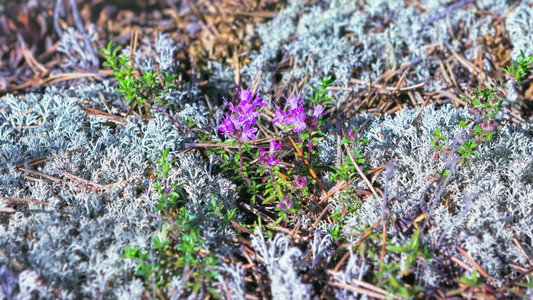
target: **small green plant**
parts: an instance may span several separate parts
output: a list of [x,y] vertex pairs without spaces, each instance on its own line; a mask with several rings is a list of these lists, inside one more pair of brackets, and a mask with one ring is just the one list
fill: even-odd
[[471,275],[471,278],[470,278],[466,276],[462,276],[459,281],[464,284],[470,287],[471,288],[476,288],[482,285],[483,279],[476,270],[474,270]]
[[[368,140],[359,138],[357,129],[348,129],[348,132],[345,138],[341,141],[341,145],[348,144],[352,156],[357,164],[363,164],[366,160],[361,152],[361,148],[364,144],[368,144]],[[352,179],[358,174],[355,166],[350,158],[350,155],[346,155],[340,168],[332,167],[336,172],[332,177],[332,180],[335,181],[342,180],[347,182]],[[368,168],[367,166],[363,166],[364,170]]]
[[106,58],[106,60],[103,65],[111,68],[118,85],[118,92],[126,98],[126,105],[130,105],[131,103],[135,103],[148,109],[158,106],[165,106],[164,96],[168,88],[177,86],[173,82],[176,76],[165,72],[160,72],[144,71],[141,73],[134,68],[129,57],[122,55],[117,55],[122,47],[114,45],[113,41],[109,41],[107,48],[102,48],[100,54]]
[[134,67],[130,58],[124,55],[119,55],[120,46],[115,46],[113,41],[109,41],[107,48],[101,48],[100,54],[107,59],[102,65],[112,68],[111,72],[115,79],[118,85],[118,93],[124,96],[126,105],[137,105],[145,109],[147,113],[155,111],[164,115],[176,126],[186,131],[190,134],[190,126],[185,128],[178,119],[168,113],[164,108],[169,105],[165,100],[170,88],[176,88],[175,79],[177,75],[164,72],[154,71],[139,71]]
[[473,141],[463,141],[463,145],[459,146],[458,148],[458,152],[462,155],[461,160],[458,162],[464,162],[470,170],[469,159],[473,156],[477,157],[479,155],[474,150],[477,146],[478,145],[476,141],[472,140]]
[[[222,167],[224,171],[232,171],[240,175],[252,197],[252,204],[258,196],[265,203],[276,202],[275,209],[278,213],[279,218],[276,223],[283,221],[287,222],[289,215],[297,212],[308,193],[306,184],[315,182],[307,179],[309,175],[299,162],[283,175],[278,165],[279,161],[275,156],[276,151],[283,145],[272,137],[269,151],[259,148],[258,153],[251,153],[249,143],[257,139],[255,134],[258,130],[258,125],[256,119],[259,115],[257,108],[266,105],[262,98],[248,90],[242,88],[239,92],[239,99],[236,103],[228,102],[230,113],[226,114],[222,124],[217,128],[229,138],[224,142],[238,148],[238,152],[231,157],[223,147],[219,147],[215,150],[223,162]],[[300,99],[293,95],[286,99],[286,112],[277,106],[273,123],[281,123],[286,131],[292,129],[297,134],[298,140],[297,145],[299,152],[306,164],[312,164],[313,150],[313,143],[319,143],[318,136],[323,134],[317,129],[323,115],[324,105],[330,98],[326,98],[326,88],[332,83],[331,78],[322,81],[322,87],[317,90],[318,94],[314,100],[316,106],[306,111]],[[308,152],[304,154],[303,147],[307,141],[308,147]],[[257,162],[257,166],[251,166],[249,161]]]
[[326,95],[328,87],[333,85],[333,79],[331,75],[330,75],[325,78],[324,78],[320,75],[319,74],[320,87],[318,88],[312,85],[310,85],[313,90],[315,93],[314,97],[309,97],[308,100],[312,101],[316,105],[327,105],[331,102],[329,101],[333,98],[331,96],[329,97]]
[[[315,94],[313,98],[309,97],[308,100],[314,102],[315,106],[322,105],[325,107],[325,110],[330,108],[331,104],[332,96],[327,97],[327,88],[333,85],[334,82],[332,76],[330,75],[324,78],[319,74],[320,87],[318,88],[310,85],[313,90]],[[320,116],[318,121],[321,126],[322,124],[323,118]]]
[[479,272],[475,270],[471,272],[471,276],[462,276],[457,280],[462,288],[452,290],[447,293],[447,296],[458,296],[466,298],[473,299],[486,298],[486,291],[488,291],[484,289],[484,280],[482,276],[478,273]]
[[512,62],[511,65],[501,69],[505,71],[508,76],[509,77],[500,83],[503,85],[510,80],[514,80],[519,86],[521,83],[521,79],[528,75],[526,74],[533,70],[533,54],[528,58],[522,50],[521,50],[517,61]]
[[[258,170],[260,176],[265,176],[262,180],[262,184],[257,187],[263,188],[264,203],[278,202],[275,208],[278,213],[279,218],[276,223],[284,220],[286,225],[289,215],[296,212],[300,208],[300,204],[304,202],[304,197],[308,195],[308,190],[307,185],[309,181],[307,177],[296,174],[291,181],[287,176],[283,175],[278,164],[279,160],[274,158],[274,151],[281,147],[281,143],[277,143],[272,138],[269,153],[260,148],[259,152],[259,161],[262,163]],[[290,171],[287,175],[293,175]]]
[[180,184],[173,183],[171,187],[168,181],[168,172],[170,171],[170,167],[177,159],[170,161],[167,159],[169,149],[164,149],[166,150],[160,152],[161,158],[156,160],[158,167],[156,171],[157,179],[155,183],[155,188],[161,195],[156,208],[156,212],[161,211],[168,217],[171,213],[170,209],[177,207],[179,202],[181,202],[179,199],[179,194],[176,192],[177,188]]
[[402,280],[397,280],[412,273],[411,269],[415,263],[421,260],[428,264],[430,264],[428,249],[424,247],[423,251],[420,250],[420,236],[421,230],[416,230],[410,240],[402,246],[391,245],[387,245],[386,249],[393,252],[398,252],[407,256],[403,265],[399,263],[380,263],[381,270],[376,273],[375,278],[377,286],[384,287],[392,298],[399,297],[407,299],[417,298],[424,290],[424,288],[415,284],[408,284]]
[[434,151],[433,161],[437,160],[438,156],[441,152],[449,152],[449,150],[445,148],[445,143],[446,137],[442,135],[441,134],[441,128],[438,128],[434,134],[428,134],[427,136],[433,137],[430,146],[432,150],[433,153]]
[[335,223],[333,226],[328,228],[328,230],[330,233],[332,237],[335,242],[338,242],[339,238],[339,234],[343,226],[343,219],[340,208],[337,208],[334,214],[330,216],[331,218]]
[[[323,134],[319,129],[325,115],[324,111],[332,98],[326,96],[327,89],[332,83],[331,77],[321,79],[321,87],[314,88],[315,98],[309,98],[312,108],[304,108],[303,100],[293,95],[287,98],[285,108],[276,107],[273,123],[281,124],[284,131],[297,137],[294,148],[298,154],[294,160],[282,162],[278,154],[283,145],[279,137],[271,137],[269,150],[260,149],[255,153],[251,150],[257,139],[259,109],[267,103],[252,91],[244,89],[238,90],[239,100],[235,102],[228,102],[230,112],[225,115],[218,128],[227,138],[225,142],[214,146],[214,151],[222,162],[222,170],[234,172],[235,179],[242,178],[245,190],[251,193],[252,205],[258,197],[276,211],[279,218],[270,225],[276,225],[282,222],[286,227],[293,216],[301,213],[305,203],[309,200],[309,185],[317,183],[309,176],[317,152],[312,148]],[[163,152],[159,164],[158,175],[162,180],[155,186],[162,196],[159,201],[158,210],[169,220],[161,238],[154,238],[151,253],[142,253],[135,249],[129,249],[130,255],[141,262],[136,271],[160,290],[165,288],[165,277],[157,273],[157,264],[149,264],[161,251],[172,252],[170,247],[174,244],[175,256],[167,255],[166,260],[174,269],[191,270],[197,266],[209,269],[210,263],[216,260],[211,256],[196,259],[203,243],[198,231],[194,230],[194,218],[187,215],[183,208],[177,213],[172,213],[180,203],[175,184],[171,187],[165,182],[168,171],[167,155]],[[457,149],[462,158],[458,161],[470,167],[470,159],[478,156],[476,150],[480,143],[489,141],[494,137],[496,125],[494,118],[501,108],[503,101],[497,97],[496,90],[505,84],[505,79],[499,87],[476,90],[470,89],[462,99],[468,102],[475,119],[462,121],[460,125],[466,129],[466,137]],[[423,288],[413,283],[408,277],[414,266],[423,262],[430,265],[428,248],[421,250],[420,237],[421,231],[417,230],[408,242],[401,246],[387,245],[385,249],[404,255],[403,263],[380,263],[380,271],[374,274],[376,285],[382,287],[393,297],[415,298],[421,295]],[[357,129],[349,129],[341,144],[347,146],[349,152],[340,168],[335,168],[333,179],[351,182],[358,173],[355,164],[362,165],[367,161],[360,150],[369,141],[358,137]],[[439,127],[433,134],[429,134],[434,161],[443,153],[450,155],[450,151],[446,146],[446,138]],[[330,217],[334,223],[327,229],[337,244],[343,239],[341,233],[344,226],[343,209],[337,209]],[[525,65],[532,60],[521,57],[518,63],[507,69],[508,80],[521,78],[531,68]],[[220,217],[231,225],[236,210],[225,211],[213,200],[209,209],[211,213]],[[212,274],[196,273],[207,288]],[[148,86],[154,86],[155,78],[150,72],[144,80],[149,82]],[[443,178],[449,176],[450,170],[444,169],[437,173]],[[357,210],[357,201],[350,201],[350,213]],[[378,251],[371,247],[367,249],[368,255],[377,255]],[[233,155],[227,151],[229,147],[238,149]],[[379,235],[371,234],[372,238],[379,239]],[[204,140],[211,138],[203,135]],[[258,222],[261,229],[261,217]]]
[[[152,245],[149,251],[143,252],[136,248],[131,248],[127,246],[123,257],[136,260],[135,273],[144,279],[147,290],[152,291],[153,298],[164,298],[173,277],[180,277],[185,281],[184,292],[190,295],[198,293],[202,288],[215,298],[219,296],[217,291],[210,286],[218,272],[215,267],[219,260],[212,254],[201,254],[205,247],[205,243],[195,222],[196,217],[189,214],[184,207],[179,207],[181,202],[177,190],[178,184],[168,184],[168,173],[173,162],[168,160],[168,149],[160,152],[161,158],[156,160],[158,164],[155,181],[154,188],[160,195],[155,211],[160,213],[164,221],[160,235],[152,236]],[[228,213],[228,219],[233,217],[233,212]]]
[[390,245],[386,247],[387,250],[400,253],[407,255],[404,266],[401,269],[401,274],[405,276],[409,274],[409,269],[421,256],[427,264],[430,264],[428,249],[424,247],[423,251],[420,250],[420,239],[421,229],[417,229],[413,234],[410,240],[401,246]]
[[493,136],[493,132],[496,128],[496,123],[494,117],[500,110],[505,100],[502,96],[505,85],[513,79],[517,85],[521,83],[521,79],[527,75],[533,68],[531,65],[533,62],[533,54],[528,59],[522,50],[517,61],[512,62],[510,66],[502,69],[508,76],[501,80],[499,84],[491,87],[485,87],[482,89],[470,89],[462,96],[461,100],[466,101],[468,109],[472,112],[475,118],[460,123],[461,127],[465,128],[471,123],[473,123],[473,129],[469,129],[469,133],[473,134],[478,145],[483,141],[489,141]]
[[[505,85],[512,80],[517,84],[521,84],[521,79],[527,75],[533,68],[533,54],[528,59],[522,50],[517,61],[511,63],[511,65],[502,69],[508,76],[501,80],[499,84],[492,87],[485,87],[482,89],[477,89],[469,88],[465,94],[463,94],[461,100],[465,101],[470,112],[474,115],[474,119],[460,121],[460,127],[467,129],[467,134],[462,146],[458,146],[458,151],[461,155],[460,163],[464,163],[470,170],[470,159],[479,155],[474,151],[481,143],[490,141],[494,136],[498,125],[494,118],[503,106],[505,99],[500,96]],[[449,150],[444,147],[446,138],[441,135],[441,128],[438,128],[434,134],[427,134],[432,137],[431,146],[434,155],[433,160],[437,159],[439,153],[445,152],[449,155]],[[468,128],[470,124],[472,128]]]
[[217,204],[214,195],[211,195],[211,204],[208,208],[210,214],[216,215],[224,219],[228,224],[232,221],[237,209],[223,211],[222,207],[222,203]]

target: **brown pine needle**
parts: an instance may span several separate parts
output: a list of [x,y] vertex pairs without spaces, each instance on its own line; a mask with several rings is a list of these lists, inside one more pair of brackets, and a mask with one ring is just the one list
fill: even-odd
[[[355,249],[362,241],[368,237],[372,231],[373,230],[378,226],[381,221],[382,220],[378,220],[372,227],[364,233],[361,237],[352,247],[352,249]],[[338,272],[342,264],[348,259],[350,252],[347,252],[341,259],[337,264],[335,268],[334,269],[335,272]]]
[[332,282],[331,284],[332,286],[348,290],[354,293],[362,295],[366,295],[372,298],[381,299],[385,299],[387,294],[383,294],[379,293],[359,287],[357,287],[345,284],[338,282]]
[[323,185],[312,168],[312,167],[303,155],[303,154],[297,146],[293,139],[289,136],[289,138],[294,147],[308,169],[311,175],[315,180],[319,186],[323,194],[326,196],[329,194]]
[[[60,156],[60,154],[56,155],[55,155],[50,158],[45,157],[35,158],[25,162],[16,166],[16,168],[20,168],[26,165],[29,167],[45,162],[50,161],[48,160],[56,158]],[[78,148],[76,149],[74,149],[66,152],[64,153],[69,154],[81,151],[82,148]]]
[[470,257],[466,251],[458,246],[457,245],[456,250],[464,256],[476,269],[482,275],[495,287],[497,287],[496,283],[495,283],[485,270],[475,261]]
[[382,244],[380,258],[380,262],[379,269],[381,272],[382,268],[382,264],[384,260],[386,248],[387,229],[386,226],[386,220],[387,219],[383,218],[382,223],[383,232],[382,233]]
[[367,185],[372,192],[375,198],[378,199],[378,200],[381,205],[381,199],[378,195],[377,193],[368,179],[359,167],[357,163],[354,159],[349,148],[347,144],[344,144],[346,151],[347,151],[350,158],[357,171],[363,180]]
[[27,202],[32,203],[39,204],[47,206],[49,205],[48,203],[32,199],[23,198],[17,197],[12,197],[0,196],[0,199],[3,199],[12,202]]

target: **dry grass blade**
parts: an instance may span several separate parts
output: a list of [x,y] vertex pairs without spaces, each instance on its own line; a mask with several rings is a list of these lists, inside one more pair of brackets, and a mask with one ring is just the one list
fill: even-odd
[[[396,87],[387,87],[384,85],[373,83],[368,83],[364,81],[352,78],[351,80],[350,78],[350,83],[354,83],[355,84],[371,86],[376,88],[381,89],[380,92],[386,92],[403,91],[407,91],[419,88],[424,86],[426,83],[422,82],[409,86],[400,88]],[[352,88],[332,87],[328,87],[328,89],[337,90],[352,90]]]
[[12,202],[25,202],[39,204],[47,206],[49,205],[48,203],[36,200],[24,198],[16,197],[12,197],[0,196],[0,199],[3,199]]
[[[362,241],[368,237],[374,229],[378,226],[381,221],[382,220],[378,220],[371,228],[372,229],[367,230],[361,237],[352,247],[353,249],[357,247]],[[334,272],[338,272],[342,264],[348,259],[350,252],[347,252],[341,259],[337,264],[335,268],[334,267]]]
[[27,48],[27,46],[23,38],[20,33],[17,33],[17,38],[22,48],[22,52],[25,59],[28,64],[28,65],[33,71],[36,75],[45,75],[49,73],[48,69],[38,62],[33,55]]
[[386,220],[387,219],[383,218],[382,223],[382,229],[383,227],[382,234],[382,242],[380,258],[379,270],[381,271],[382,269],[382,264],[384,260],[386,249],[387,227],[386,229]]
[[262,75],[262,71],[260,70],[257,74],[257,75],[252,86],[252,94],[254,95],[257,91],[260,81]]
[[471,72],[473,73],[474,71],[474,67],[472,63],[468,62],[468,60],[467,60],[461,56],[456,52],[452,49],[449,49],[457,60],[460,63]]
[[322,204],[335,194],[350,184],[351,184],[351,181],[347,183],[346,181],[341,181],[333,187],[325,194],[324,194],[320,197],[319,204]]
[[230,221],[230,222],[232,226],[236,229],[241,232],[244,232],[248,234],[252,234],[252,232],[248,229],[245,227],[241,225],[237,222],[233,220]]
[[99,74],[95,73],[60,73],[62,74],[57,74],[49,76],[45,79],[37,78],[30,80],[25,83],[18,85],[13,85],[12,88],[16,90],[21,89],[32,86],[37,86],[44,85],[53,84],[68,80],[84,78],[91,78],[95,77],[99,78],[103,77]]
[[55,182],[60,182],[65,183],[65,181],[63,180],[52,176],[41,172],[36,171],[23,168],[17,168],[21,171],[35,175],[40,176]]
[[97,78],[101,78],[101,75],[96,73],[63,73],[61,74],[51,75],[42,82],[43,86],[45,84],[52,84],[67,80],[83,78],[91,78],[95,77]]
[[328,204],[324,209],[319,216],[315,221],[313,227],[316,228],[317,228],[318,224],[328,210],[331,208],[331,204]]
[[247,203],[241,202],[240,204],[243,208],[244,209],[252,213],[257,216],[262,218],[264,220],[269,223],[273,223],[276,221],[261,211]]
[[472,272],[473,270],[472,268],[458,258],[454,256],[451,256],[451,260],[456,263],[463,268],[469,272]]
[[93,182],[77,176],[66,171],[60,170],[59,169],[60,174],[64,175],[65,176],[71,180],[85,186],[92,186],[99,190],[101,190],[105,188],[105,186]]
[[240,86],[241,82],[241,77],[240,70],[239,59],[237,51],[237,46],[235,43],[233,46],[233,57],[232,61],[234,69],[234,76],[235,86]]
[[101,187],[97,188],[98,191],[101,191],[105,189],[110,188],[118,184],[128,183],[137,181],[141,179],[142,178],[132,178],[134,179],[130,179],[122,180],[117,182],[111,183]]
[[529,253],[525,251],[525,250],[520,243],[514,234],[513,232],[513,237],[512,239],[513,243],[517,246],[521,253],[525,255],[528,262],[532,267],[533,265],[533,259]]
[[366,289],[365,288],[357,287],[342,283],[338,282],[332,282],[331,284],[332,286],[348,290],[356,294],[364,295],[370,297],[378,299],[385,299],[387,294],[383,294]]
[[112,115],[112,112],[107,103],[107,102],[101,92],[98,92],[98,95],[101,101],[107,110],[110,115]]
[[496,283],[495,283],[492,279],[480,265],[469,256],[467,252],[463,249],[457,246],[456,249],[459,253],[460,253],[475,267],[477,271],[487,279],[493,286],[493,287],[497,287]]
[[[18,165],[16,165],[16,168],[20,168],[19,169],[26,165],[29,167],[45,162],[50,161],[48,160],[53,159],[58,157],[61,155],[57,154],[59,155],[55,155],[50,158],[46,157],[35,158]],[[66,152],[66,154],[72,154],[70,153],[80,152],[82,148],[78,148]]]
[[352,154],[347,144],[344,144],[346,150],[351,160],[357,171],[361,177],[367,185],[372,192],[374,196],[379,202],[381,205],[381,199],[378,195],[374,188],[368,179],[359,167],[357,163],[354,159]]
[[19,270],[17,271],[22,271],[23,269],[23,267],[21,263],[20,263],[16,260],[7,255],[4,251],[0,249],[0,256],[1,256],[5,258],[14,266]]
[[263,11],[253,12],[237,11],[232,14],[239,16],[245,16],[257,18],[272,18],[275,16],[275,12]]
[[101,117],[109,121],[117,124],[126,125],[128,124],[127,120],[121,117],[95,109],[91,108],[81,108],[88,114],[94,116]]
[[383,294],[387,294],[386,290],[384,290],[384,289],[371,284],[363,281],[352,278],[352,282],[355,284],[357,284],[362,286],[370,290]]
[[455,106],[458,104],[460,104],[464,106],[466,106],[466,103],[463,101],[453,93],[447,91],[441,90],[434,92],[437,94],[439,94],[447,98],[451,99]]
[[503,291],[510,287],[514,286],[520,283],[521,280],[525,277],[531,274],[533,274],[533,268],[531,268],[521,274],[516,278],[500,288],[500,291]]

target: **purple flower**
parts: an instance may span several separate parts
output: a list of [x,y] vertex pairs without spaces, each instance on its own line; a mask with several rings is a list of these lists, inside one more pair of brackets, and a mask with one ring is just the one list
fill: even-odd
[[313,117],[317,118],[318,120],[319,116],[327,114],[324,112],[324,108],[321,104],[317,105],[314,109],[313,107]]
[[259,131],[258,130],[257,128],[251,126],[253,125],[248,123],[243,123],[243,127],[241,132],[240,139],[237,139],[243,141],[254,140],[256,139],[255,132]]
[[253,97],[253,96],[252,92],[245,89],[244,88],[243,90],[241,86],[241,91],[239,93],[239,97],[241,101],[241,102],[248,101]]
[[269,152],[267,152],[261,148],[259,148],[260,158],[259,156],[259,161],[266,165],[271,167],[275,165],[279,162],[279,159],[275,159],[274,154],[275,151],[281,147],[282,143],[283,142],[276,143],[276,141],[272,138],[270,143],[270,147]]
[[229,108],[232,114],[226,114],[226,118],[220,126],[219,124],[219,130],[227,136],[238,141],[256,140],[255,132],[258,130],[254,127],[256,123],[255,118],[259,116],[259,112],[255,111],[256,107],[266,105],[262,98],[260,98],[258,93],[253,101],[253,94],[251,91],[241,88],[241,91],[238,91],[240,101],[237,106],[228,101]]
[[291,109],[297,109],[302,101],[302,99],[297,99],[296,96],[292,95],[291,95],[288,100],[286,97],[287,103],[287,105],[290,106]]
[[321,115],[325,115],[324,108],[322,105],[318,105],[311,110],[313,111],[312,115],[308,116],[306,120],[306,122],[308,129],[312,130],[316,130],[318,127],[318,119]]
[[276,116],[273,120],[274,123],[283,123],[295,126],[294,127],[294,132],[301,132],[307,128],[306,121],[307,116],[303,107],[299,106],[294,109],[289,110],[288,114],[284,112],[277,106]]
[[[348,129],[348,136],[350,140],[354,142],[357,141],[358,137],[357,139],[357,134],[356,130],[355,133],[352,129]],[[438,140],[436,137],[435,140]]]
[[290,111],[290,117],[287,119],[287,123],[293,125],[294,127],[294,132],[300,132],[306,129],[307,129],[307,124],[306,122],[307,116],[303,107],[300,106],[295,109]]
[[279,208],[282,210],[289,211],[293,204],[292,201],[289,197],[282,196],[281,200],[280,201]]
[[306,176],[304,176],[296,175],[293,183],[293,187],[300,189],[304,189],[307,183],[308,179]]
[[489,121],[486,123],[482,122],[481,125],[482,128],[489,131],[494,129],[494,126],[493,126],[491,121]]
[[277,116],[271,121],[274,123],[285,123],[285,121],[289,116],[284,112],[276,105],[276,110],[275,115]]
[[292,95],[285,101],[287,101],[285,105],[289,108],[287,113],[283,112],[279,107],[276,107],[276,116],[273,120],[274,123],[284,123],[287,125],[294,125],[294,131],[299,133],[305,130],[315,130],[318,126],[318,119],[320,116],[325,114],[323,105],[319,105],[312,109],[313,113],[311,115],[307,115],[306,111],[301,104],[302,100],[293,95]]
[[223,123],[219,126],[219,130],[223,133],[230,136],[230,137],[239,141],[243,141],[254,140],[256,139],[255,133],[258,129],[252,126],[256,123],[242,117],[237,118],[233,115],[228,115]]
[[219,129],[222,133],[227,134],[233,135],[235,131],[235,127],[234,122],[238,122],[237,121],[233,115],[227,115],[225,120],[220,126],[219,124]]

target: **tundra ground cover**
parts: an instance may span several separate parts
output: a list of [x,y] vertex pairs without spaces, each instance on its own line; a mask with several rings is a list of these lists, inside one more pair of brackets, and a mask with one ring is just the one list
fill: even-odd
[[[347,203],[351,212],[357,214],[361,202],[357,194],[349,191],[357,177],[367,179],[359,166],[366,161],[360,150],[369,140],[359,138],[357,129],[338,127],[342,140],[339,145],[345,145],[347,156],[339,168],[318,164],[317,153],[313,149],[324,135],[320,128],[328,119],[324,111],[332,97],[326,96],[326,89],[332,85],[332,80],[320,78],[321,86],[315,89],[316,95],[308,100],[309,105],[305,108],[304,100],[293,95],[285,97],[284,110],[276,105],[271,125],[263,124],[263,128],[268,129],[278,125],[282,133],[265,138],[270,141],[268,151],[262,148],[252,151],[249,143],[258,140],[258,119],[261,108],[267,104],[257,91],[242,88],[237,91],[238,98],[234,101],[226,101],[229,111],[224,114],[217,129],[227,139],[222,143],[205,144],[201,146],[215,149],[206,152],[222,161],[223,172],[241,175],[232,177],[239,182],[253,206],[259,198],[261,205],[277,214],[277,219],[265,214],[264,218],[273,220],[263,225],[263,214],[254,225],[254,234],[274,235],[275,231],[269,228],[280,226],[293,231],[305,215],[317,224],[323,216],[334,221],[327,228],[333,242],[338,246],[348,240],[342,233]],[[444,255],[439,250],[445,245],[444,238],[448,228],[441,235],[437,241],[426,241],[425,245],[421,243],[423,233],[460,165],[466,166],[471,172],[470,161],[479,156],[476,150],[481,144],[490,142],[497,134],[497,123],[495,119],[505,100],[495,95],[505,93],[504,87],[511,79],[518,85],[533,67],[533,54],[528,58],[522,51],[517,60],[504,69],[506,76],[495,85],[481,89],[469,89],[462,97],[472,118],[461,120],[458,125],[465,130],[454,137],[452,144],[445,147],[446,139],[441,133],[441,128],[427,135],[432,138],[430,146],[434,162],[440,157],[445,163],[443,169],[435,171],[436,177],[427,186],[437,185],[428,196],[430,200],[419,208],[418,215],[408,227],[414,226],[410,234],[401,234],[408,242],[404,245],[398,245],[387,239],[387,228],[395,223],[387,220],[389,196],[387,186],[395,169],[394,159],[389,160],[385,166],[384,174],[386,183],[382,196],[374,195],[381,204],[381,217],[372,228],[381,226],[381,249],[375,248],[376,256],[369,255],[368,259],[374,259],[378,267],[374,274],[367,274],[367,281],[371,282],[381,297],[424,297],[427,284],[424,278],[420,278],[413,282],[403,277],[413,273],[413,268],[425,267],[438,274],[444,273],[442,262],[433,262],[436,256]],[[203,257],[197,253],[202,247],[197,242],[179,229],[190,220],[175,217],[170,219],[163,231],[170,230],[178,240],[174,242],[172,238],[162,241],[154,235],[152,250],[156,253],[165,253],[162,259],[152,258],[152,266],[148,265],[149,253],[142,254],[127,247],[126,257],[145,262],[135,272],[146,279],[147,289],[152,288],[154,297],[167,294],[171,276],[158,274],[164,270],[176,270],[176,265],[165,265],[171,253],[185,263],[180,266],[186,272],[200,263],[191,257]],[[166,180],[170,165],[167,161],[167,148],[158,162],[161,169],[157,177],[165,183],[156,183],[156,188],[161,195],[157,210],[164,210],[167,215],[181,206],[168,195],[176,195],[176,186],[170,188]],[[332,180],[343,179],[346,203],[343,204],[343,211],[333,210],[327,201],[341,191],[333,189],[327,191],[317,174],[318,168],[332,173]],[[463,284],[463,289],[448,290],[447,295],[457,294],[465,296],[482,285],[478,272],[491,284],[496,284],[481,266],[477,265],[471,277],[443,278]],[[219,273],[215,271],[208,277],[202,277],[215,263],[214,257],[208,256],[208,266],[200,264],[201,273],[195,272],[183,283],[182,292],[197,294],[202,285],[211,286],[213,277]],[[252,233],[245,228],[247,224],[233,221],[233,217],[237,209],[223,213],[213,198],[211,213],[223,219],[240,235]],[[406,260],[401,263],[385,262],[386,251],[399,253]],[[285,155],[289,160],[282,164],[279,158],[283,143],[288,144],[295,156]],[[463,219],[477,195],[469,193],[465,199],[465,209],[461,215]],[[118,50],[112,51],[104,51],[108,60],[127,61],[122,57],[115,57]],[[230,156],[221,144],[237,147],[237,152]],[[179,238],[189,242],[192,252],[183,252],[185,246],[179,243]],[[117,68],[113,71],[118,80],[124,77],[120,72],[132,72]],[[211,287],[209,294],[214,297],[220,297],[220,293]],[[145,103],[144,99],[137,97],[139,106]],[[196,281],[195,289],[185,288]],[[190,143],[187,147],[198,147],[198,143]],[[311,231],[316,228],[304,226],[302,228]],[[161,281],[162,285],[156,286],[155,281]],[[372,292],[363,288],[363,294]],[[340,258],[336,268],[343,262]],[[123,90],[119,87],[119,93],[124,94]],[[312,184],[315,189],[310,193]],[[181,208],[181,213],[187,212]]]
[[[515,49],[512,63],[506,51],[520,43],[527,54],[533,53],[519,37],[531,8],[521,5],[505,19],[496,15],[509,7],[485,0],[479,8],[464,0],[450,5],[401,6],[390,0],[358,7],[337,1],[327,3],[289,3],[268,23],[256,27],[261,47],[229,41],[228,47],[180,45],[167,34],[156,33],[155,52],[149,42],[118,49],[106,40],[99,43],[111,82],[65,88],[49,88],[46,92],[0,98],[3,230],[0,248],[2,291],[6,296],[35,294],[69,298],[247,298],[356,298],[365,295],[378,298],[461,297],[526,297],[530,296],[532,166],[530,124],[516,124],[519,119],[509,108],[522,106],[527,96],[531,58]],[[63,34],[66,66],[89,67],[94,59],[80,47],[66,47],[75,43],[86,43],[81,30],[77,34]],[[496,51],[488,46],[503,40],[508,31],[513,42]],[[227,19],[213,21],[223,41]],[[503,21],[506,29],[488,30],[482,26]],[[468,16],[479,23],[461,25],[455,20]],[[473,40],[467,31],[482,32],[483,40]],[[209,61],[210,54],[219,52],[225,59]],[[496,82],[490,83],[489,70],[495,73]],[[437,59],[447,54],[454,59]],[[481,19],[492,14],[496,19]]]

